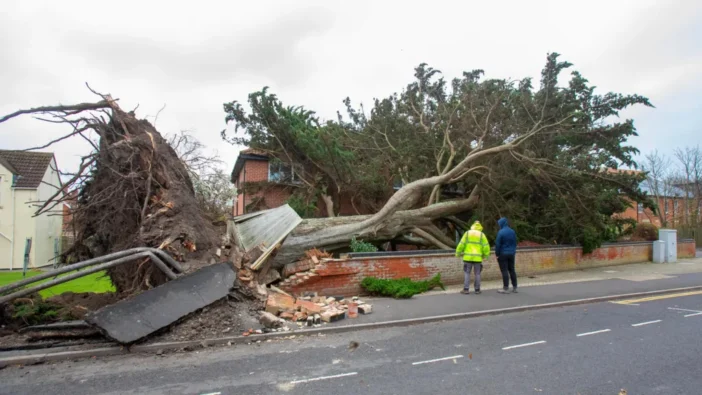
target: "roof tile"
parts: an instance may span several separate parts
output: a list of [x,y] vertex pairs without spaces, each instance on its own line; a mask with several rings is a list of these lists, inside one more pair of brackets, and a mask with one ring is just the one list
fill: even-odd
[[0,158],[9,164],[14,169],[8,169],[18,176],[13,186],[17,188],[36,188],[40,185],[47,168],[50,164],[54,156],[53,153],[43,152],[15,151],[13,150],[0,150]]

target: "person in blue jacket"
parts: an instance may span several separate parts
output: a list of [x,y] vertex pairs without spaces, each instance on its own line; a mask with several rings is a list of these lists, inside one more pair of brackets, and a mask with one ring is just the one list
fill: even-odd
[[517,293],[517,276],[515,268],[515,259],[517,244],[517,239],[516,232],[509,227],[507,219],[503,217],[498,220],[499,229],[495,243],[495,252],[503,279],[503,289],[497,292],[504,294],[509,293],[509,283],[511,279],[513,293]]

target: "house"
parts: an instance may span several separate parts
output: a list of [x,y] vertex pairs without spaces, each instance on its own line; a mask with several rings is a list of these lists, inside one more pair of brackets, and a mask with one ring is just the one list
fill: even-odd
[[[264,152],[253,149],[240,150],[231,175],[231,182],[235,184],[238,193],[232,208],[232,215],[236,216],[256,211],[274,208],[286,204],[296,189],[303,186],[290,165],[271,158]],[[372,214],[367,211],[357,211],[351,201],[351,196],[342,196],[340,200],[340,206],[337,214],[341,216],[363,214]],[[324,203],[320,198],[316,205],[315,216],[320,217],[325,216]]]
[[[283,205],[293,193],[293,175],[290,167],[282,163],[271,161],[267,154],[253,149],[240,150],[231,175],[231,181],[237,187],[237,196],[233,205],[232,215],[237,216],[262,209],[273,208]],[[244,184],[261,184],[261,190],[254,193],[246,193]]]
[[22,269],[26,258],[29,267],[40,267],[54,264],[55,257],[60,253],[60,242],[62,230],[62,212],[60,207],[56,208],[55,212],[45,213],[39,216],[34,215],[39,206],[57,192],[61,184],[54,153],[0,150],[0,270]]
[[[695,210],[695,204],[702,204],[702,202],[697,202],[691,190],[682,185],[674,185],[668,188],[665,194],[657,197],[655,195],[644,182],[640,186],[642,191],[646,192],[656,203],[666,223],[661,224],[661,217],[655,213],[650,209],[644,207],[643,203],[637,202],[632,202],[631,206],[617,216],[621,218],[632,219],[639,223],[650,223],[660,228],[664,225],[669,228],[674,228],[682,226],[685,222],[686,217],[695,223],[702,222],[702,205],[698,210]],[[640,171],[634,170],[618,170],[608,169],[607,171],[611,173],[624,171],[634,173],[640,173]],[[696,213],[700,218],[694,219]]]

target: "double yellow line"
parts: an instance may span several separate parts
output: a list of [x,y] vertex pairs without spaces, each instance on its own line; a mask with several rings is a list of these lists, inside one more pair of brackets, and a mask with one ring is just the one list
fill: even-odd
[[698,295],[702,295],[702,291],[693,291],[689,292],[684,292],[680,293],[668,294],[654,296],[635,299],[631,299],[616,301],[612,301],[611,303],[626,305],[639,304],[639,303],[652,301],[689,296]]

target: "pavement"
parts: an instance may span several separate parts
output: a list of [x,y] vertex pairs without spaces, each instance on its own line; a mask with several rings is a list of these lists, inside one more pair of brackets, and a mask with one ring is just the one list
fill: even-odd
[[480,295],[473,294],[465,295],[460,294],[461,286],[448,287],[446,291],[434,291],[416,296],[409,300],[402,300],[386,298],[362,298],[373,305],[373,313],[359,318],[342,320],[331,325],[339,326],[418,318],[542,304],[615,295],[697,286],[702,286],[702,258],[682,259],[675,264],[660,264],[646,263],[606,267],[542,275],[534,278],[518,278],[519,294],[498,294],[496,290],[502,288],[502,281],[483,282]]
[[[631,394],[698,394],[702,384],[699,368],[702,358],[702,291],[698,291],[608,303],[603,303],[375,330],[206,349],[198,352],[156,355],[145,354],[53,363],[29,367],[8,367],[0,371],[0,394],[264,394],[278,393],[291,394],[415,394],[438,393],[522,394],[617,394],[624,388]],[[348,347],[356,341],[359,347]]]

